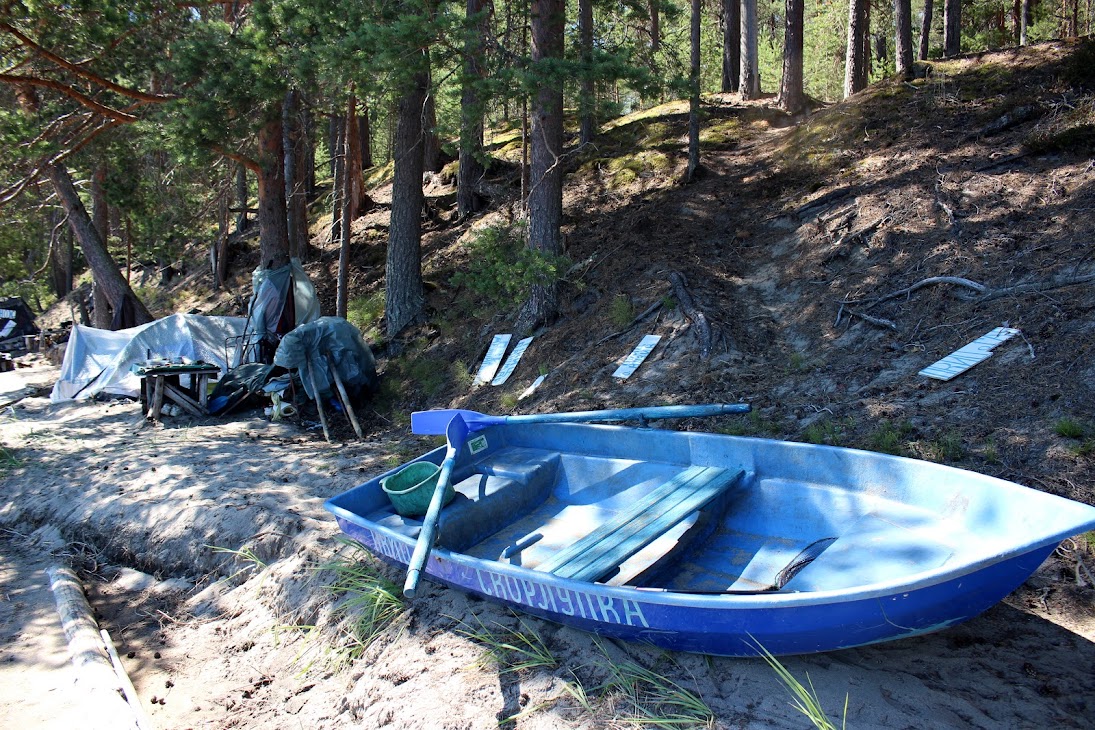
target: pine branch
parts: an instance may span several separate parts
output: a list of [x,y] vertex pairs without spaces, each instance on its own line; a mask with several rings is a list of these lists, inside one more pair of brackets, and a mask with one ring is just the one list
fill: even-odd
[[132,123],[139,119],[135,116],[109,107],[76,90],[69,86],[57,81],[30,76],[9,74],[0,74],[0,82],[14,84],[21,84],[53,89],[76,101],[85,107],[117,121],[125,123]]
[[16,29],[8,23],[0,22],[0,31],[5,31],[13,36],[35,53],[48,61],[104,88],[132,99],[150,103],[162,103],[176,99],[176,96],[152,94],[120,85],[69,61],[53,53]]

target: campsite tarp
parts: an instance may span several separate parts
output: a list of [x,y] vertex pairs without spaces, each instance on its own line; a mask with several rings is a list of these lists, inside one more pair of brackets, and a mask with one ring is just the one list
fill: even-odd
[[294,307],[292,321],[293,326],[299,326],[318,319],[320,315],[320,305],[315,289],[298,259],[294,258],[289,265],[276,269],[257,268],[253,273],[252,282],[253,295],[249,305],[252,331],[261,339],[269,333],[276,333],[286,305],[290,284],[293,288],[292,300]]
[[[213,317],[185,314],[176,314],[141,326],[117,331],[110,331],[75,325],[70,335],[59,378],[51,394],[51,401],[55,403],[69,400],[89,398],[99,393],[136,397],[140,391],[140,380],[130,372],[132,365],[145,361],[149,355],[156,358],[182,357],[194,361],[200,360],[220,367],[222,374],[228,369],[225,347],[226,338],[240,336],[244,332],[246,320],[240,317]],[[233,358],[235,353],[228,351],[228,358]]]
[[[298,327],[286,335],[281,342],[274,357],[274,364],[290,370],[296,370],[306,373],[310,362],[319,396],[330,395],[335,387],[330,373],[329,364],[337,369],[340,378],[351,393],[351,397],[363,391],[374,392],[378,383],[373,355],[357,327],[340,317],[322,317],[315,321]],[[315,401],[317,394],[312,391],[310,378],[305,375],[302,379],[307,396]]]
[[34,321],[34,315],[21,297],[0,298],[0,341],[20,336],[38,334],[39,330]]

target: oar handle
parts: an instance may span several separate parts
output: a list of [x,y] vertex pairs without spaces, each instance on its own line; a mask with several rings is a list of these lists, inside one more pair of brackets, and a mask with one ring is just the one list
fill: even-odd
[[403,594],[408,598],[414,598],[416,593],[421,573],[432,549],[437,533],[440,514],[444,500],[444,495],[449,485],[456,457],[455,449],[451,449],[442,464],[437,484],[433,494],[417,541],[409,563]]
[[508,424],[581,422],[619,420],[682,418],[744,413],[749,412],[752,407],[748,404],[706,404],[702,405],[687,405],[648,407],[540,414],[505,416],[504,421]]

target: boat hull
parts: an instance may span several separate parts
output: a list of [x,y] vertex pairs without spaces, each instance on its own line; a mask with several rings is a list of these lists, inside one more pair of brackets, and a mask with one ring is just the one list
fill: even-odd
[[[1065,537],[1095,528],[1095,508],[989,477],[938,465],[866,452],[755,439],[603,426],[550,425],[496,428],[487,432],[491,447],[477,457],[484,475],[505,471],[492,462],[557,448],[563,461],[531,506],[513,501],[478,513],[490,527],[466,539],[464,547],[436,546],[424,569],[431,579],[539,617],[602,636],[647,643],[667,649],[730,656],[755,656],[760,646],[776,656],[824,652],[914,636],[945,629],[984,612],[1022,584]],[[537,568],[536,551],[551,556],[551,526],[561,523],[555,545],[572,544],[608,513],[591,511],[600,501],[636,502],[620,475],[641,481],[652,467],[729,464],[746,471],[715,520],[695,543],[672,553],[668,575],[662,562],[636,579],[571,580]],[[325,503],[343,531],[381,558],[404,568],[410,561],[417,533],[387,519],[378,477]],[[836,541],[781,589],[741,590],[746,578],[779,555],[791,555],[820,536]],[[521,545],[530,525],[543,525],[543,541],[526,550],[527,564],[498,558],[500,545]],[[419,457],[438,463],[444,448]],[[623,458],[638,453],[644,460]]]
[[[550,575],[434,549],[425,572],[439,582],[532,615],[601,636],[646,643],[670,650],[728,656],[757,656],[759,644],[775,656],[825,652],[920,635],[948,628],[982,614],[1022,584],[1055,548],[1051,545],[1013,558],[968,575],[910,591],[861,599],[842,597],[800,605],[775,605],[749,596],[693,596],[554,579]],[[405,569],[414,544],[339,517],[342,531],[385,560]]]

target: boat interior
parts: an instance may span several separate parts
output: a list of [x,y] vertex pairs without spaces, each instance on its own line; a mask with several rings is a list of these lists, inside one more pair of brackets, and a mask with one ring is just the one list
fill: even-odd
[[[752,465],[708,466],[675,460],[637,459],[502,443],[458,464],[454,471],[455,499],[441,511],[439,546],[485,560],[500,561],[574,580],[702,594],[750,594],[850,589],[910,576],[941,567],[956,556],[955,535],[962,532],[952,519],[866,491],[833,484],[803,482],[760,472]],[[415,540],[422,520],[400,516],[388,503],[376,500],[360,513],[369,521]]]

